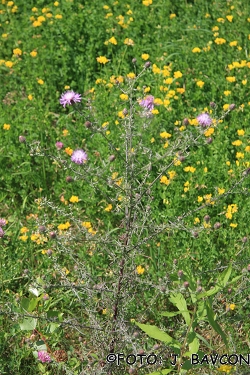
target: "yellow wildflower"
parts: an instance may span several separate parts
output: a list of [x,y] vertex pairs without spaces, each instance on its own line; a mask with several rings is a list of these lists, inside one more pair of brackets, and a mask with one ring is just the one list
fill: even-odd
[[44,83],[45,82],[41,79],[37,79],[38,84],[43,85]]
[[3,127],[4,130],[9,130],[11,126],[10,124],[4,124]]
[[112,37],[107,41],[110,43],[114,45],[117,45],[117,41],[115,37],[114,36]]
[[132,79],[134,79],[136,77],[135,74],[136,73],[128,73],[127,76],[127,78]]
[[200,80],[196,82],[196,85],[201,88],[204,86],[204,82]]
[[13,50],[13,54],[18,56],[22,55],[22,50],[18,48],[16,48]]
[[229,82],[235,82],[236,80],[237,79],[233,76],[229,76],[225,78],[227,79],[226,80]]
[[227,15],[226,17],[229,22],[232,22],[233,18],[233,16],[231,15]]
[[23,236],[19,236],[19,239],[25,242],[27,241],[28,237],[27,235],[21,235]]
[[232,141],[232,145],[236,146],[240,146],[242,143],[242,141],[241,140],[237,140],[233,142]]
[[201,51],[201,49],[197,47],[193,48],[192,52],[195,53],[200,53]]
[[66,129],[64,129],[62,133],[63,133],[63,136],[67,136],[69,133],[70,132]]
[[169,18],[172,19],[176,17],[176,14],[172,13],[173,14],[170,14]]
[[127,94],[122,93],[120,96],[120,99],[125,101],[129,99],[127,98],[129,98]]
[[13,64],[14,66],[13,62],[9,61],[6,61],[5,64],[6,67],[12,68]]
[[145,272],[145,268],[144,268],[140,265],[136,267],[137,272],[140,276],[141,275]]
[[152,0],[143,0],[142,3],[143,5],[148,6],[152,4]]
[[90,229],[92,225],[91,226],[91,222],[82,222],[82,226],[86,228],[86,229]]
[[72,203],[76,203],[80,201],[79,200],[78,196],[70,196],[72,197],[68,200]]
[[237,41],[233,41],[228,44],[232,47],[235,46],[237,46],[238,42]]
[[226,40],[223,38],[216,38],[214,42],[219,45],[226,43]]
[[109,212],[112,210],[112,204],[108,204],[108,205],[104,210],[104,211]]
[[180,78],[182,77],[182,73],[180,71],[176,71],[175,73],[174,71],[174,78],[177,78],[175,79]]
[[128,38],[127,37],[124,41],[124,44],[131,46],[134,46],[134,41],[132,39]]
[[71,156],[73,153],[73,149],[72,149],[69,147],[68,147],[64,150],[67,154],[67,155]]
[[160,180],[160,183],[167,185],[169,185],[170,181],[166,176],[162,176]]
[[62,15],[58,14],[54,17],[57,19],[62,19],[64,17]]
[[196,169],[197,168],[191,167],[193,166],[188,166],[184,168],[184,169],[185,172],[189,172],[194,173]]
[[198,196],[197,200],[198,200],[199,203],[203,201],[203,197],[202,196]]
[[24,234],[22,233],[26,233],[30,230],[26,227],[23,227],[20,229],[20,233]]
[[225,190],[224,188],[218,188],[218,194],[220,195],[224,194]]
[[100,56],[96,58],[97,61],[102,64],[105,64],[110,61],[111,60],[109,60],[104,56]]
[[148,60],[150,56],[151,55],[145,53],[141,55],[141,58],[144,60]]
[[32,51],[31,53],[30,51],[30,55],[33,57],[36,57],[37,56],[37,52],[36,51]]
[[164,139],[166,138],[170,138],[172,135],[171,134],[166,132],[165,130],[164,132],[160,133],[160,137]]

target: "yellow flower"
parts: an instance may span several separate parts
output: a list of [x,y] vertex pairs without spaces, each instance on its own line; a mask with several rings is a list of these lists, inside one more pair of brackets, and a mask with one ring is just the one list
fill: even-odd
[[35,7],[33,7],[32,10],[32,12],[37,12],[39,10]]
[[224,23],[224,19],[222,18],[218,18],[217,21],[221,23]]
[[175,79],[180,78],[182,77],[182,73],[180,71],[176,71],[175,73],[174,71],[174,78],[177,78]]
[[46,17],[48,18],[52,18],[53,17],[52,13],[46,13]]
[[68,200],[72,203],[76,203],[80,201],[79,200],[78,196],[70,196],[72,197]]
[[226,17],[229,22],[232,22],[233,18],[233,16],[231,15],[227,15]]
[[224,95],[227,96],[228,96],[232,93],[231,92],[230,90],[226,90],[225,92],[224,90]]
[[6,67],[12,68],[13,64],[14,63],[10,61],[6,61],[5,64]]
[[108,40],[111,44],[116,45],[117,45],[117,41],[115,37],[114,36],[112,37]]
[[45,82],[41,79],[39,79],[37,80],[38,84],[43,85],[44,83]]
[[71,156],[73,152],[73,150],[69,147],[68,147],[64,150],[67,154],[67,155]]
[[167,185],[169,185],[170,181],[166,176],[162,176],[160,180],[160,183]]
[[58,227],[59,230],[66,230],[72,225],[68,222],[64,223],[66,224],[59,224]]
[[232,141],[232,145],[236,146],[240,146],[242,143],[242,141],[241,140],[237,140],[233,142]]
[[66,129],[64,129],[62,133],[63,133],[63,136],[67,136],[69,133],[70,132]]
[[203,197],[200,196],[199,195],[197,199],[199,203],[203,201]]
[[54,6],[58,6],[59,4],[58,0],[57,2],[56,0],[54,3]]
[[65,267],[63,267],[62,270],[62,272],[66,274],[67,275],[71,272]]
[[203,87],[204,83],[204,82],[200,80],[196,82],[196,85],[201,88]]
[[185,89],[183,88],[177,88],[176,90],[178,93],[183,94],[185,91]]
[[57,19],[62,19],[64,17],[62,15],[58,14],[54,17]]
[[200,220],[197,216],[194,220],[194,224],[196,224],[200,223]]
[[197,47],[193,48],[192,52],[195,53],[200,53],[201,51],[201,49]]
[[155,98],[154,100],[154,104],[158,105],[162,105],[163,103],[163,101],[159,98]]
[[42,23],[43,22],[46,20],[44,16],[39,16],[37,19],[37,21]]
[[160,133],[160,137],[164,139],[166,138],[170,138],[172,135],[171,134],[166,132],[165,130],[164,132]]
[[134,41],[132,39],[128,38],[127,37],[124,41],[124,44],[132,46],[134,46]]
[[212,29],[212,31],[218,31],[219,29],[219,27],[218,26],[214,26]]
[[238,41],[237,43],[237,41],[233,41],[228,44],[232,47],[233,46],[237,46]]
[[246,146],[245,150],[246,152],[250,152],[250,146]]
[[14,3],[13,1],[8,1],[7,6],[11,7]]
[[148,6],[152,4],[152,0],[143,0],[142,3],[143,5]]
[[150,87],[145,87],[144,89],[144,93],[150,92]]
[[9,130],[11,126],[10,124],[4,124],[3,127],[4,130]]
[[247,79],[243,80],[242,79],[242,84],[245,85],[247,84]]
[[[235,228],[239,225],[236,223],[230,223],[230,227]],[[231,308],[231,310],[232,310],[232,309]]]
[[102,125],[103,128],[108,126],[109,124],[109,122],[104,122]]
[[219,45],[226,43],[226,40],[223,38],[216,38],[214,42]]
[[218,188],[218,194],[220,195],[224,194],[225,190],[224,188]]
[[226,80],[229,82],[235,82],[236,80],[237,79],[233,76],[229,76],[225,78],[227,79]]
[[158,109],[153,109],[152,108],[151,113],[155,115],[159,114],[159,113]]
[[230,372],[232,368],[232,366],[228,365],[221,365],[217,370],[221,372],[227,373],[231,373]]
[[18,48],[17,48],[13,50],[13,54],[18,56],[21,55],[22,55],[22,50]]
[[125,100],[124,101],[128,100],[128,95],[127,94],[123,94],[123,92],[120,96],[121,100]]
[[32,25],[35,27],[38,27],[42,25],[43,24],[39,21],[34,21]]
[[111,60],[109,60],[104,56],[100,56],[96,58],[97,61],[102,64],[105,64],[110,61]]
[[172,19],[176,17],[176,14],[170,14],[169,18]]
[[150,56],[151,55],[144,53],[146,54],[142,54],[141,57],[143,60],[148,60]]
[[108,205],[104,210],[104,211],[109,212],[112,210],[112,204],[108,204]]
[[194,173],[196,169],[197,168],[191,167],[193,166],[188,166],[184,168],[184,169],[185,172],[189,172]]
[[145,268],[144,268],[140,265],[136,267],[137,272],[140,276],[141,275],[145,272]]
[[238,159],[242,159],[240,158],[244,159],[244,153],[238,152],[236,154],[236,158]]
[[205,174],[206,172],[207,174],[208,169],[206,166],[204,169]]
[[234,310],[236,306],[235,304],[230,304],[229,306],[230,310]]
[[223,110],[226,111],[228,110],[229,106],[229,104],[224,104],[223,106]]
[[26,235],[21,235],[23,236],[19,236],[19,239],[25,242],[26,240],[27,242],[28,236]]
[[86,229],[90,229],[92,225],[91,226],[91,222],[82,222],[82,226],[86,228]]
[[23,227],[20,229],[20,233],[24,234],[22,233],[26,233],[30,230],[26,227]]
[[214,132],[214,128],[209,128],[208,130],[204,132],[204,134],[206,137],[210,137]]
[[136,77],[135,74],[136,73],[128,73],[127,76],[127,78],[132,79],[134,79]]
[[155,142],[155,138],[152,137],[150,141],[152,143],[154,143]]
[[3,38],[7,38],[8,36],[8,34],[7,33],[3,33],[2,36]]
[[36,51],[32,51],[31,53],[30,51],[30,55],[33,57],[36,57],[37,56],[37,52]]

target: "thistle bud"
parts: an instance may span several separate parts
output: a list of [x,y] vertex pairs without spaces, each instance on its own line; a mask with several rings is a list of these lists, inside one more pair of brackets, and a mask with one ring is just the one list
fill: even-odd
[[144,66],[146,69],[150,67],[151,63],[152,62],[147,61],[144,65]]
[[91,123],[90,121],[86,121],[85,123],[85,127],[88,128],[90,128],[92,124]]
[[20,137],[19,135],[19,142],[21,143],[25,143],[26,142],[26,138],[25,137],[21,135]]

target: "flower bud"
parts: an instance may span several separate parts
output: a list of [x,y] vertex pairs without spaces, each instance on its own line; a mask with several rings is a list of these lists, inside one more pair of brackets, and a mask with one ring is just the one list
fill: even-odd
[[0,229],[0,238],[4,237],[5,232],[4,231],[1,226]]
[[248,238],[246,236],[242,238],[242,242],[245,243],[247,242]]
[[202,291],[202,287],[200,286],[198,286],[196,290],[197,290],[198,294],[199,293]]
[[44,233],[46,231],[46,227],[42,225],[40,227],[39,225],[38,231],[39,229],[39,233]]
[[211,144],[213,142],[213,138],[212,137],[208,137],[210,138],[207,138],[207,144]]
[[184,271],[180,270],[178,272],[178,276],[180,279],[183,275],[183,272]]
[[62,142],[56,142],[56,144],[55,145],[58,150],[62,149],[64,146]]
[[52,231],[51,233],[50,231],[50,238],[52,239],[56,238],[56,232]]
[[71,176],[67,176],[66,178],[66,182],[70,183],[71,181],[72,183],[73,179]]
[[207,224],[210,220],[210,216],[209,215],[206,215],[204,216],[204,220]]
[[133,58],[132,61],[133,64],[136,64],[137,60],[136,58]]
[[187,126],[189,123],[189,122],[188,118],[184,118],[183,121],[183,125]]
[[235,104],[231,104],[229,107],[230,112],[231,111],[235,109],[236,107],[236,105]]
[[47,250],[47,255],[50,256],[52,255],[52,250],[50,249]]
[[210,102],[210,106],[211,108],[215,108],[216,107],[216,103],[212,102]]
[[250,264],[248,264],[247,269],[248,272],[250,272]]
[[25,143],[26,142],[26,138],[25,137],[21,135],[20,137],[19,135],[19,142],[21,143]]
[[144,66],[146,69],[150,67],[151,63],[152,62],[147,61],[144,65]]
[[217,221],[214,225],[214,229],[219,229],[221,226],[222,225],[218,222]]
[[125,114],[125,117],[128,113],[128,111],[125,107],[122,112],[124,116]]
[[189,287],[189,282],[187,281],[186,280],[183,284],[184,287],[187,288]]
[[116,156],[115,155],[111,155],[109,158],[109,161],[112,162],[115,160]]
[[85,127],[88,128],[90,128],[92,124],[91,123],[90,121],[86,121],[85,123]]

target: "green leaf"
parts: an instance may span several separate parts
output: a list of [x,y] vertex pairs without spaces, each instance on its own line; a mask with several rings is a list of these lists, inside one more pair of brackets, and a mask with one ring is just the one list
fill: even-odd
[[210,305],[209,301],[207,301],[207,314],[208,320],[213,329],[221,336],[226,346],[228,347],[227,339],[225,334],[218,323],[214,320],[214,313],[211,306]]
[[188,337],[188,343],[190,339],[191,342],[189,344],[189,351],[192,353],[197,353],[199,349],[199,341],[197,337],[195,332],[192,332]]
[[162,316],[171,317],[181,314],[184,312],[188,312],[188,310],[183,311],[171,312],[162,312],[161,314]]
[[[186,301],[181,293],[176,293],[178,294],[171,294],[171,295],[169,299],[171,303],[172,302],[179,310],[181,312],[184,319],[187,325],[191,324],[190,323],[190,315],[188,311]],[[185,312],[186,311],[188,312]]]
[[167,344],[171,344],[172,347],[175,347],[179,349],[181,346],[181,344],[179,343],[166,333],[161,330],[156,326],[153,325],[143,324],[136,322],[134,323],[141,329],[149,336],[155,339],[163,342]]
[[29,318],[25,318],[21,324],[20,322],[20,329],[23,330],[34,330],[36,326],[37,322],[37,319],[30,317]]
[[159,371],[148,374],[149,375],[165,375],[170,373],[174,371],[173,369],[166,369]]

